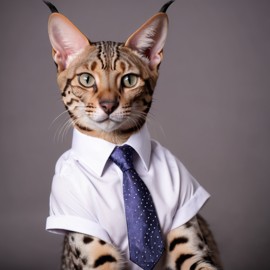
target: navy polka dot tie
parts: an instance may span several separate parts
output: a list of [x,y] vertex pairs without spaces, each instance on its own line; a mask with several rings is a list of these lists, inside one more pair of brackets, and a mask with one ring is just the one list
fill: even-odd
[[125,145],[120,147],[116,147],[110,157],[110,159],[123,171],[123,190],[125,210],[128,231],[128,235],[130,255],[130,260],[139,265],[143,270],[152,270],[160,258],[164,250],[164,246],[162,236],[158,219],[150,193],[148,189],[133,167],[133,158],[134,150],[130,145]]

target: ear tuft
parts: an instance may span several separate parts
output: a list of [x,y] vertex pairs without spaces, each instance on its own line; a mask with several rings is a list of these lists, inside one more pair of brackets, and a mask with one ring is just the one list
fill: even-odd
[[52,13],[59,13],[59,11],[57,9],[51,2],[47,1],[43,1],[49,8]]
[[159,12],[162,13],[166,13],[166,12],[169,7],[175,0],[172,0],[168,2],[163,5]]
[[158,13],[150,19],[144,24],[134,33],[129,37],[125,44],[125,46],[130,48],[136,51],[145,58],[149,60],[149,67],[152,69],[156,68],[161,63],[162,57],[163,48],[165,44],[166,39],[168,30],[168,16],[164,13]]

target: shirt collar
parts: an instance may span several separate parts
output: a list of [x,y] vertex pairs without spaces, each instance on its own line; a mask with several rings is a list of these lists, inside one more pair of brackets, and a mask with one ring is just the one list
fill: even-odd
[[[94,137],[88,136],[80,132],[76,128],[73,132],[72,149],[78,159],[84,163],[94,171],[97,175],[102,176],[106,163],[110,156],[116,145],[105,140]],[[146,124],[141,129],[141,130],[131,136],[125,144],[132,146],[139,156],[146,170],[148,170],[150,164],[151,146],[151,142],[149,133]]]

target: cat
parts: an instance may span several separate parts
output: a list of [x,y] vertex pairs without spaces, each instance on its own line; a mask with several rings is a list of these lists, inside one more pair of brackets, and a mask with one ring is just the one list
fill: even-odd
[[[49,36],[52,47],[52,56],[57,68],[57,80],[65,107],[73,122],[75,135],[85,142],[90,140],[105,145],[122,145],[138,134],[146,132],[145,124],[148,113],[151,107],[152,99],[158,76],[159,67],[163,58],[163,51],[168,29],[168,17],[166,13],[167,9],[174,1],[170,1],[163,6],[160,11],[148,20],[123,43],[115,42],[92,42],[72,23],[63,15],[59,13],[55,6],[49,2],[45,1],[52,13],[49,18],[48,27]],[[88,195],[84,198],[85,189],[89,188],[89,180],[94,174],[80,158],[73,158],[70,162],[71,156],[75,154],[71,151],[66,153],[57,164],[56,169],[57,176],[53,183],[51,197],[51,216],[47,221],[47,230],[65,233],[61,270],[81,269],[85,270],[96,269],[142,269],[129,261],[127,250],[115,245],[116,241],[103,235],[103,224],[98,225],[81,218],[72,216],[83,200],[89,200]],[[213,270],[222,269],[218,249],[212,234],[205,220],[197,212],[186,220],[184,224],[171,229],[161,228],[166,234],[164,255],[154,269],[179,270]],[[121,232],[123,226],[116,216],[108,222]],[[115,192],[111,190],[108,198],[102,198],[106,205],[110,205]],[[73,173],[73,169],[78,171],[78,179],[65,179],[62,171],[69,178]],[[193,179],[184,168],[180,165],[183,178]],[[82,145],[80,151],[85,155],[92,155],[92,149],[87,153],[87,147]],[[101,176],[111,166],[107,160],[104,166],[100,172]],[[156,142],[152,142],[153,146],[161,149],[171,157],[170,153]],[[97,204],[95,211],[100,212],[101,206],[92,199],[91,204]],[[94,228],[92,232],[88,232],[88,225]],[[165,194],[166,200],[173,194]],[[88,213],[88,209],[84,208],[80,211]],[[98,184],[91,183],[95,189]],[[123,247],[127,241],[123,238]],[[75,181],[82,181],[80,186]],[[208,196],[203,193],[206,201]],[[115,172],[111,168],[111,175]],[[94,149],[96,144],[91,144]],[[90,158],[95,162],[95,157]],[[96,164],[97,169],[101,164]],[[78,196],[73,195],[78,191]],[[168,218],[162,224],[168,222]],[[103,182],[99,180],[98,185]]]

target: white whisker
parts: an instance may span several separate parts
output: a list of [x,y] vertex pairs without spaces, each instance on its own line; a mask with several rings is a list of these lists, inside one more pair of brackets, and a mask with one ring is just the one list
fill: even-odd
[[71,118],[70,121],[68,121],[63,130],[62,135],[62,142],[63,142],[65,137],[66,137],[67,134],[69,129],[72,127],[73,127],[73,122],[74,122]]
[[69,119],[66,119],[64,123],[60,126],[58,128],[55,134],[54,139],[55,140],[57,141],[55,142],[63,142],[64,140],[65,135],[67,131],[65,130],[68,129],[72,126],[73,120],[71,118],[67,118]]
[[59,118],[63,116],[67,113],[68,113],[68,110],[66,110],[61,113],[54,119],[49,127],[49,129],[51,129],[53,125],[54,125],[57,120],[59,120]]

